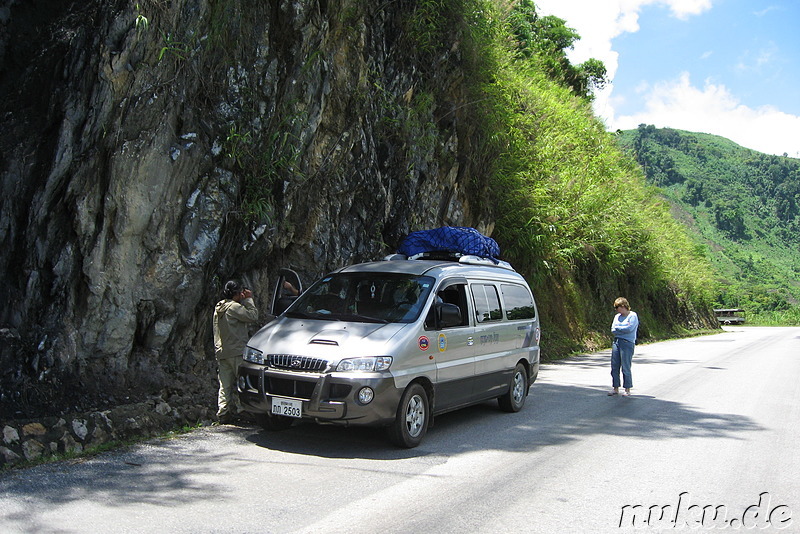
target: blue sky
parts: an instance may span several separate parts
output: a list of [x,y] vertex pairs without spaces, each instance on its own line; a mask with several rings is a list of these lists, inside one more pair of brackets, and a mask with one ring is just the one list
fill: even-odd
[[596,95],[595,110],[610,130],[634,128],[642,123],[724,136],[744,146],[767,153],[800,157],[800,0],[535,0],[541,14],[554,14],[564,20],[582,36],[569,56],[575,64],[592,57],[604,61],[613,84]]

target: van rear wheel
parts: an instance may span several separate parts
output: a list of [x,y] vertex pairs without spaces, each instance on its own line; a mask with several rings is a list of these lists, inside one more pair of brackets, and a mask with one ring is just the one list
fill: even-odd
[[391,441],[400,447],[411,448],[418,446],[426,433],[430,417],[428,396],[424,388],[419,383],[414,383],[407,388],[403,395],[399,404],[395,420],[388,430]]
[[520,411],[524,405],[529,386],[527,372],[523,364],[519,363],[516,366],[510,381],[509,390],[505,395],[498,397],[498,402],[501,409],[512,413]]

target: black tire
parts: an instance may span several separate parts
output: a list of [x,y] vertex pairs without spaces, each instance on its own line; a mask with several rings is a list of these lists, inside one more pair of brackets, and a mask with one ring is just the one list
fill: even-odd
[[287,429],[294,423],[294,418],[283,416],[273,415],[269,413],[254,414],[256,423],[260,425],[264,430],[273,431],[278,431]]
[[409,386],[404,393],[399,404],[395,420],[388,429],[389,436],[392,442],[401,448],[414,448],[420,444],[427,431],[430,418],[429,402],[427,392],[420,384],[414,383]]
[[520,411],[524,405],[529,387],[527,372],[525,367],[522,363],[518,363],[515,368],[509,384],[509,391],[498,398],[498,402],[501,409],[507,412],[514,413]]

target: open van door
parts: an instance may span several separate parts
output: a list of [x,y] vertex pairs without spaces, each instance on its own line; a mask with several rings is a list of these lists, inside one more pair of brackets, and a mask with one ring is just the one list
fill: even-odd
[[303,291],[302,283],[296,272],[290,269],[283,268],[278,271],[278,275],[273,290],[273,295],[270,310],[271,314],[277,316],[283,313]]

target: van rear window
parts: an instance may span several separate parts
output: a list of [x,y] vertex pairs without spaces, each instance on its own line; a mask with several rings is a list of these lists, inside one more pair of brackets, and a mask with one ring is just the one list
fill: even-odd
[[536,317],[536,311],[532,297],[530,293],[525,287],[511,284],[502,284],[501,289],[506,309],[506,316],[509,320],[532,319]]

